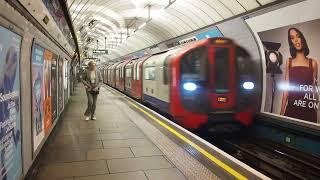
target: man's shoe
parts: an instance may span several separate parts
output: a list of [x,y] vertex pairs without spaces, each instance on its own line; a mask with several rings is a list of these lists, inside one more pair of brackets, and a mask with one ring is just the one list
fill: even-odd
[[85,120],[88,121],[90,120],[90,117],[89,116],[85,116]]
[[97,119],[95,115],[94,117],[93,115],[92,120],[96,120]]

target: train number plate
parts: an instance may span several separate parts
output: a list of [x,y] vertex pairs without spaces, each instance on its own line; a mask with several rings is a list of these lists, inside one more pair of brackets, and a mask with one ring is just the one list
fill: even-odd
[[219,97],[218,96],[217,101],[221,103],[225,103],[229,100],[228,99],[227,97]]

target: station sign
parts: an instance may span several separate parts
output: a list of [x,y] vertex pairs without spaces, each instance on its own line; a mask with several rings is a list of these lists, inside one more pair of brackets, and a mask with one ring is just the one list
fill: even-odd
[[176,46],[185,44],[200,40],[208,38],[217,37],[223,37],[223,35],[220,30],[216,27],[214,27],[210,29],[209,30],[195,35],[178,41],[168,44],[167,43],[167,47],[171,48]]
[[180,45],[185,44],[196,41],[199,39],[195,36],[191,37],[190,37],[179,41],[178,44]]
[[100,49],[96,50],[93,50],[93,54],[96,55],[100,55],[109,54],[109,51],[104,49]]

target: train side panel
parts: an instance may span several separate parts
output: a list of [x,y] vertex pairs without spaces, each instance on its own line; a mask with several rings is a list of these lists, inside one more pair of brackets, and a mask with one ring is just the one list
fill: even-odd
[[132,92],[131,94],[132,88],[132,82],[134,77],[133,68],[135,61],[133,61],[129,62],[129,63],[125,65],[125,84],[124,91],[127,95],[132,96]]
[[170,101],[169,100],[169,83],[165,83],[164,80],[164,63],[166,59],[170,52],[165,52],[167,53],[158,54],[151,57],[143,63],[143,101],[152,105],[156,107],[160,110],[164,112],[169,112]]

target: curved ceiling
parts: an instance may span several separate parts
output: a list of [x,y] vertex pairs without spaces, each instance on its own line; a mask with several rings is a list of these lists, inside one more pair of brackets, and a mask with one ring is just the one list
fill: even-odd
[[113,59],[143,49],[161,42],[190,32],[242,13],[246,12],[277,0],[67,0],[70,14],[72,18],[75,30],[76,31],[81,49],[106,49],[110,50],[111,54],[107,59]]

